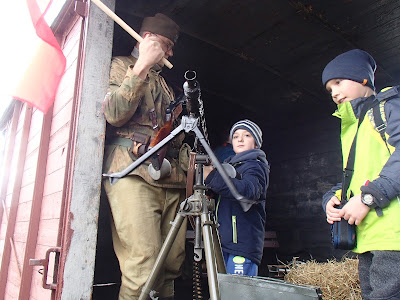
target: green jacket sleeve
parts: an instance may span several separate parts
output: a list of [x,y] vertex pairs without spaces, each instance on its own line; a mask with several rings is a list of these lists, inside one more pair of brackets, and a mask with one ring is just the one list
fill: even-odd
[[116,127],[121,127],[133,116],[141,102],[148,88],[149,83],[136,76],[132,71],[134,65],[132,61],[126,61],[119,57],[114,57],[111,63],[109,86],[108,91],[105,97],[103,105],[104,114],[108,123]]

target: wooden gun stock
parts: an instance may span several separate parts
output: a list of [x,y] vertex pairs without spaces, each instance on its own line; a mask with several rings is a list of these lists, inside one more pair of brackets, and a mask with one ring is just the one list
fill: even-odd
[[[164,125],[158,132],[154,139],[151,142],[149,146],[150,148],[155,146],[156,145],[165,138],[171,133],[172,127],[174,121],[181,113],[183,109],[181,103],[178,104],[178,105],[172,108],[171,114],[169,118]],[[151,157],[152,164],[155,170],[159,170],[165,157],[168,148],[168,144],[163,147],[155,154]]]

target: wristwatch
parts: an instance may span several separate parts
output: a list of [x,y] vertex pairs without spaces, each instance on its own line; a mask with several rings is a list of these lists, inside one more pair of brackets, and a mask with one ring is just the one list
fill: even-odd
[[366,205],[371,208],[375,208],[377,206],[374,200],[376,198],[371,194],[363,194],[362,192],[361,197],[361,199],[362,203]]

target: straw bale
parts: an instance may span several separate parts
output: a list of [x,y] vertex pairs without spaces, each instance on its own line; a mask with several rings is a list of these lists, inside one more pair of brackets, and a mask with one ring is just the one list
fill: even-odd
[[362,300],[358,272],[358,259],[352,259],[345,257],[341,261],[329,260],[325,263],[319,263],[315,261],[299,262],[294,259],[291,264],[287,266],[288,271],[284,278],[285,281],[296,284],[306,284],[320,287],[324,300],[339,300],[343,299],[358,300]]

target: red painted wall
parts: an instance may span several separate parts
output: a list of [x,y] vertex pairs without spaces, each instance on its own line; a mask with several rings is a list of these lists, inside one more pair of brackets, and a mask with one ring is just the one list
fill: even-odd
[[[19,118],[16,132],[10,132],[10,125],[7,133],[15,135],[15,143],[12,147],[11,168],[9,174],[5,174],[2,180],[8,180],[7,189],[4,199],[6,206],[3,210],[2,220],[0,230],[0,258],[2,262],[0,273],[4,281],[5,287],[4,291],[0,291],[0,299],[18,299],[20,293],[28,294],[30,299],[36,299],[40,300],[51,299],[51,291],[42,288],[42,276],[38,271],[44,267],[24,264],[25,251],[29,242],[28,231],[33,221],[39,220],[34,254],[31,258],[41,259],[45,257],[46,250],[51,247],[59,246],[60,236],[59,228],[62,223],[60,219],[63,201],[67,190],[65,177],[69,174],[67,159],[71,133],[73,127],[71,123],[77,66],[77,61],[82,20],[80,18],[65,37],[62,48],[67,60],[66,70],[58,90],[52,113],[50,128],[45,130],[44,114],[33,108],[27,141],[22,141],[25,112],[30,113],[27,109],[27,105],[23,104],[21,113],[14,116]],[[47,152],[44,160],[45,169],[44,176],[38,176],[38,169],[44,166],[39,156],[41,141],[43,141],[43,134],[50,134]],[[35,191],[39,186],[43,192],[39,203],[40,207],[38,215],[32,215],[32,205]],[[20,146],[26,143],[25,161],[23,167],[18,172],[17,168]],[[5,245],[10,242],[6,235],[9,225],[15,225],[10,236],[15,247],[11,247],[7,253]],[[54,263],[54,254],[50,260],[49,271],[47,282],[52,283]],[[31,276],[26,282],[28,282],[29,291],[21,289],[22,278],[27,274]],[[16,192],[14,188],[18,182],[18,176],[20,176],[20,187]],[[3,262],[3,255],[9,255],[9,263]],[[15,212],[11,214],[11,206],[15,204]],[[15,192],[20,195],[15,198]],[[13,219],[15,224],[9,221]]]

